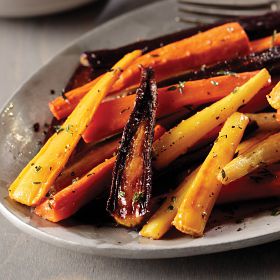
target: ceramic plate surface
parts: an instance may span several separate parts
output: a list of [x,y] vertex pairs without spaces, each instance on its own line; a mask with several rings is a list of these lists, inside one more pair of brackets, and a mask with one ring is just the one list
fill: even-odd
[[[0,137],[0,210],[11,222],[24,231],[40,239],[59,246],[91,254],[114,257],[137,258],[164,258],[197,255],[240,248],[259,244],[275,240],[280,238],[280,216],[276,217],[271,215],[269,202],[256,206],[253,202],[240,207],[233,216],[232,212],[216,211],[213,216],[215,221],[208,229],[204,237],[196,239],[181,235],[170,236],[158,241],[154,241],[142,238],[135,232],[121,228],[107,227],[96,227],[91,225],[79,224],[72,220],[59,224],[51,223],[37,217],[28,208],[7,199],[7,187],[14,179],[23,166],[28,162],[38,149],[35,143],[40,140],[40,136],[32,132],[32,124],[37,121],[42,124],[51,120],[51,116],[46,103],[55,97],[49,93],[52,88],[59,92],[63,88],[77,64],[81,52],[88,49],[92,49],[116,47],[143,38],[149,38],[172,32],[182,27],[175,22],[176,8],[173,1],[164,1],[146,7],[113,20],[87,34],[54,58],[27,81],[7,103],[1,114]],[[245,216],[244,220],[237,222],[236,215]]]
[[94,0],[45,0],[41,1],[35,0],[0,0],[0,17],[20,17],[39,16],[44,15],[61,12],[81,6]]

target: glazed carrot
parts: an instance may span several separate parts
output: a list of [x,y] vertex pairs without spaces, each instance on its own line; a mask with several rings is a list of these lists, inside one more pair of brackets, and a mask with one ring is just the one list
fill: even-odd
[[[105,143],[100,143],[93,147],[93,149],[86,153],[79,156],[77,161],[63,170],[60,175],[54,183],[54,189],[56,192],[71,184],[72,180],[76,180],[83,176],[93,168],[104,161],[104,160],[113,156],[117,149],[120,141],[120,136],[118,138],[106,141]],[[154,131],[154,138],[157,139],[167,130],[161,125],[156,125]]]
[[280,109],[280,82],[278,82],[272,90],[267,96],[267,100],[271,106],[272,107],[277,110]]
[[239,107],[245,104],[255,96],[261,88],[270,82],[270,76],[266,69],[263,69],[246,83],[232,92],[232,93],[192,116],[167,132],[154,143],[154,167],[158,169],[162,169],[179,156],[185,153],[209,132],[222,123],[233,113],[239,109]]
[[30,206],[37,205],[45,196],[64,167],[80,139],[82,134],[91,120],[95,112],[102,100],[106,95],[114,82],[119,78],[121,72],[120,67],[124,69],[141,54],[141,51],[135,51],[127,55],[114,66],[114,71],[104,75],[82,100],[76,108],[67,119],[61,127],[47,142],[38,153],[27,165],[12,184],[9,189],[9,194],[11,198],[23,204]]
[[216,179],[219,172],[233,157],[236,149],[242,137],[246,127],[250,120],[243,114],[236,112],[228,118],[223,127],[209,154],[203,163],[193,181],[190,187],[184,196],[184,200],[180,206],[173,222],[173,225],[181,232],[194,236],[202,236],[207,222],[209,218],[220,191],[222,184]]
[[[35,208],[35,213],[40,216],[44,218],[53,222],[57,222],[66,219],[72,215],[84,205],[106,189],[106,188],[110,186],[112,178],[112,173],[115,162],[116,157],[111,157],[110,159],[106,160],[89,171],[81,178],[74,178],[77,180],[73,180],[72,184],[57,192],[58,193],[51,194],[50,198],[46,200]],[[159,125],[155,126],[154,140],[158,139],[165,131],[163,127]],[[78,196],[74,196],[75,193]]]
[[[175,42],[154,50],[142,56],[134,62],[129,69],[123,72],[119,81],[112,87],[111,94],[118,93],[126,89],[132,88],[136,88],[140,78],[140,70],[138,66],[141,65],[145,67],[152,66],[156,72],[156,81],[161,81],[167,78],[178,75],[201,66],[202,65],[210,65],[216,62],[229,59],[241,55],[249,53],[249,41],[246,34],[241,26],[237,23],[233,22],[222,25],[179,41]],[[52,101],[49,105],[51,111],[56,118],[60,119],[67,116],[74,108],[77,104],[77,100],[85,94],[90,86],[84,86],[79,90],[75,90],[65,94],[67,101],[60,97]]]
[[78,160],[71,165],[64,169],[54,183],[54,188],[56,192],[71,184],[72,180],[77,180],[77,178],[81,178],[83,176],[93,168],[104,161],[106,159],[112,157],[117,148],[120,140],[119,136],[118,138],[111,140],[107,141],[104,143],[97,144],[93,149],[86,153],[80,156]]
[[106,189],[110,185],[112,177],[112,172],[115,161],[115,157],[112,157],[94,168],[86,175],[82,178],[76,182],[65,188],[56,194],[52,196],[47,200],[35,208],[35,213],[40,216],[48,220],[53,222],[57,222],[67,218],[74,214],[78,210],[87,203]]
[[96,84],[100,78],[100,77],[80,87],[74,89],[68,92],[63,96],[65,97],[61,96],[57,97],[54,101],[49,102],[49,106],[50,110],[54,116],[57,120],[60,120],[66,117],[71,114],[71,113],[81,100]]
[[276,118],[276,113],[258,113],[256,114],[246,114],[247,118],[248,116],[250,120],[250,122],[255,122],[257,125],[259,130],[266,131],[276,131],[280,129],[280,125]]
[[272,35],[267,37],[256,40],[250,42],[251,48],[251,52],[253,52],[254,53],[263,51],[263,50],[271,48],[271,47],[280,45],[280,33],[273,33]]
[[[274,197],[280,197],[280,166],[276,164],[246,176],[225,186],[222,187],[216,203],[219,204],[223,204],[241,201],[259,199]],[[140,231],[141,236],[153,239],[159,239],[172,227],[172,222],[175,217],[184,197],[184,193],[189,189],[199,169],[199,168],[189,175],[179,186],[176,190],[167,195],[165,201],[161,206],[148,221]]]
[[217,203],[221,204],[247,200],[260,199],[271,197],[280,197],[280,168],[279,164],[273,164],[257,171],[253,173],[222,187],[220,195],[217,201]]
[[[233,75],[229,75],[194,81],[187,82],[159,89],[158,92],[158,101],[157,118],[158,118],[168,115],[177,111],[183,107],[189,105],[195,106],[216,101],[227,95],[237,87],[242,85],[259,72],[260,71],[256,71]],[[88,128],[83,135],[84,142],[95,142],[121,131],[126,123],[132,111],[135,98],[135,94],[108,101],[101,104]]]
[[235,158],[225,166],[220,172],[218,176],[218,180],[223,184],[226,185],[233,181],[234,181],[252,172],[258,168],[280,161],[280,133],[275,133],[262,141],[253,146],[251,149]]

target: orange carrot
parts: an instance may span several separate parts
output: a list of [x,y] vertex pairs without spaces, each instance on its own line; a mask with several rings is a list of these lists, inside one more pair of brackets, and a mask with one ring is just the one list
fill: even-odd
[[270,48],[274,46],[279,46],[280,44],[280,33],[273,33],[272,35],[267,37],[256,40],[250,42],[251,48],[251,52],[260,52],[266,49]]
[[[162,88],[158,90],[158,103],[157,116],[158,118],[175,112],[187,105],[199,105],[216,101],[222,98],[234,90],[234,88],[242,85],[259,71],[255,71],[253,72],[248,72],[235,75],[222,76],[194,81],[182,83],[168,87]],[[135,95],[130,95],[128,96],[108,101],[101,104],[88,128],[83,135],[84,142],[96,142],[102,139],[115,134],[121,131],[126,123],[132,110],[135,99]]]
[[[63,170],[60,175],[54,183],[54,189],[56,193],[65,187],[71,184],[72,181],[82,177],[93,168],[104,161],[104,160],[113,156],[117,149],[120,141],[120,136],[118,138],[111,140],[98,144],[91,150],[85,154],[78,156],[78,160],[74,162],[74,163]],[[154,138],[157,139],[166,132],[165,128],[161,125],[156,125],[154,131]]]
[[261,169],[249,175],[247,175],[229,184],[222,187],[221,192],[217,201],[220,204],[233,202],[265,198],[270,197],[280,197],[280,168],[279,164],[275,164],[269,166],[264,169]]
[[[80,179],[74,180],[71,185],[70,185],[53,195],[51,194],[50,198],[46,200],[35,208],[35,213],[40,216],[44,218],[53,222],[57,222],[67,218],[74,214],[78,210],[87,203],[110,186],[112,178],[112,173],[115,162],[116,156],[109,159],[96,166]],[[154,140],[158,139],[165,131],[163,127],[158,125],[155,128]]]
[[[161,81],[167,78],[178,75],[201,66],[202,65],[210,65],[216,62],[235,57],[249,53],[250,48],[248,38],[245,32],[238,23],[233,22],[222,25],[185,39],[167,45],[152,51],[142,56],[133,63],[130,68],[122,73],[121,78],[111,89],[111,94],[117,93],[127,89],[136,87],[140,77],[140,73],[139,64],[145,67],[152,66],[156,74],[156,80]],[[77,103],[92,86],[88,84],[80,88],[73,90],[65,94],[68,100],[65,100],[61,97],[54,99],[49,105],[51,111],[56,118],[61,119],[67,116],[73,110]]]
[[68,161],[83,133],[86,129],[102,100],[107,94],[112,86],[119,77],[121,72],[120,67],[125,69],[137,57],[141,55],[141,51],[138,50],[128,54],[115,65],[113,72],[106,73],[81,101],[60,128],[45,144],[34,158],[28,163],[15,180],[9,187],[9,194],[10,198],[29,206],[34,206],[39,204],[44,198],[52,186],[54,182]]
[[103,191],[107,186],[109,188],[112,177],[112,172],[115,161],[115,157],[113,157],[106,161],[105,161],[96,167],[80,180],[65,188],[35,208],[35,213],[40,216],[50,221],[55,222],[68,218],[72,215],[79,209]]

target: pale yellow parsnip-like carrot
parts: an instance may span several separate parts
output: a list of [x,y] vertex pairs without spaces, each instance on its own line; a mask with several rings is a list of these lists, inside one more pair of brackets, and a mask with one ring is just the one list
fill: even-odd
[[220,172],[218,175],[218,179],[222,184],[226,185],[252,172],[260,167],[264,167],[273,163],[279,162],[280,158],[280,133],[275,133],[252,147],[246,152],[240,155],[227,164]]
[[135,59],[141,55],[141,51],[137,50],[128,54],[113,67],[113,71],[106,73],[87,94],[82,100],[60,128],[57,133],[52,136],[33,159],[29,162],[9,188],[9,194],[11,198],[23,204],[30,206],[37,205],[43,199],[64,167],[73,151],[92,118],[99,105],[114,83],[119,77],[121,72],[129,66]]
[[272,107],[277,110],[278,109],[280,109],[280,82],[278,82],[272,90],[267,96],[267,99],[269,103],[271,106]]
[[[201,166],[200,166],[183,180],[183,181],[175,190],[168,194],[164,202],[161,206],[148,221],[143,227],[140,232],[141,236],[153,239],[160,239],[170,228],[179,208],[183,201],[186,194],[193,182]],[[237,149],[242,145],[242,142]],[[238,133],[242,132],[243,130],[238,132]]]
[[263,69],[243,85],[232,92],[232,93],[199,112],[186,120],[182,121],[179,125],[165,133],[163,136],[154,143],[154,165],[156,169],[161,169],[165,167],[175,159],[186,152],[205,135],[214,128],[221,124],[233,113],[239,109],[239,107],[245,104],[253,98],[258,92],[262,88],[270,82],[270,75],[266,69]]
[[170,229],[173,220],[184,198],[184,195],[186,191],[190,186],[196,175],[200,167],[199,167],[189,175],[185,179],[175,190],[168,194],[164,202],[161,206],[148,221],[143,227],[140,232],[141,236],[153,239],[159,239]]
[[221,169],[233,158],[236,149],[241,140],[246,127],[249,121],[248,117],[243,114],[236,112],[228,118],[223,127],[209,154],[203,163],[184,197],[184,199],[178,210],[177,214],[172,224],[180,231],[193,236],[202,236],[206,225],[214,205],[219,195],[222,184],[218,181],[217,176]]

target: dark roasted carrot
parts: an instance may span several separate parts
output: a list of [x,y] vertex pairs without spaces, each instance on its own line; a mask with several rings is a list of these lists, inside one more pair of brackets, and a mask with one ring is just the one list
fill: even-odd
[[267,37],[256,40],[250,42],[251,48],[251,52],[255,53],[256,52],[260,52],[266,49],[268,49],[272,47],[280,45],[280,34],[278,33],[273,33],[272,35]]
[[114,72],[106,73],[88,93],[74,110],[63,124],[58,132],[53,135],[48,140],[33,159],[28,163],[15,180],[9,187],[9,194],[10,198],[28,206],[34,206],[40,203],[51,188],[54,182],[68,161],[71,155],[75,149],[82,135],[95,113],[102,100],[107,94],[112,86],[119,77],[121,72],[120,68],[126,68],[134,60],[141,55],[141,51],[138,50],[128,54],[114,66]]
[[[192,69],[198,68],[202,65],[210,65],[223,60],[228,59],[249,53],[249,41],[246,34],[242,28],[238,23],[227,23],[185,39],[165,46],[152,51],[144,55],[140,58],[131,66],[129,70],[122,73],[120,81],[112,87],[111,94],[119,92],[125,89],[136,87],[140,77],[140,73],[139,64],[145,67],[152,66],[155,70],[157,81],[181,74]],[[63,118],[71,112],[77,104],[78,100],[91,88],[91,85],[87,85],[65,94],[67,101],[60,97],[50,102],[49,106],[54,116],[59,119]]]
[[[158,92],[158,102],[157,117],[162,117],[168,115],[177,111],[185,106],[192,105],[199,105],[216,101],[222,98],[234,90],[234,88],[242,85],[259,71],[253,71],[240,74],[223,76],[200,80],[187,82],[159,89]],[[95,142],[121,131],[126,123],[132,110],[135,99],[135,95],[130,95],[128,96],[104,102],[97,111],[91,123],[83,135],[84,142]]]
[[[41,204],[35,208],[35,213],[40,216],[44,218],[53,222],[57,222],[66,219],[72,215],[84,205],[106,189],[111,184],[113,167],[115,163],[115,156],[109,159],[96,166],[80,179],[73,180],[72,184],[57,192],[52,195]],[[165,131],[164,127],[160,125],[155,125],[154,140],[157,140]],[[77,193],[77,197],[73,195]]]
[[117,153],[116,161],[113,172],[113,176],[110,194],[107,204],[107,210],[119,224],[129,227],[134,227],[140,224],[144,217],[150,210],[150,202],[152,186],[152,145],[154,137],[154,128],[157,104],[157,89],[154,77],[154,72],[152,68],[143,68],[141,82],[139,87],[136,92],[136,98],[135,105],[123,132],[120,146]]

